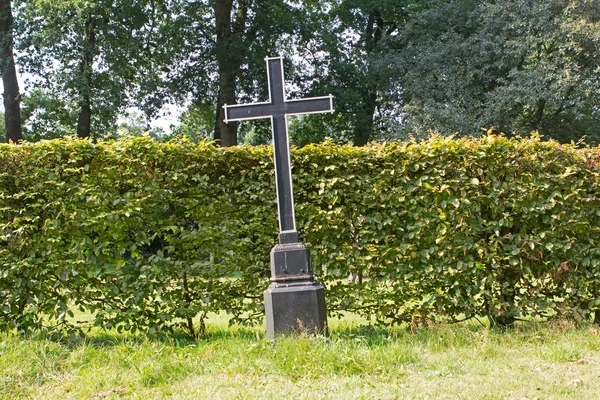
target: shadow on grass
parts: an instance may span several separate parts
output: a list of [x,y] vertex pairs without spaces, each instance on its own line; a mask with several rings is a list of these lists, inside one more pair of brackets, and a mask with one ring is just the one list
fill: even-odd
[[249,341],[264,340],[265,334],[258,327],[233,326],[226,328],[213,328],[209,326],[206,333],[196,339],[192,338],[186,331],[179,329],[174,329],[153,334],[139,332],[135,333],[125,332],[120,333],[115,330],[92,329],[90,332],[69,334],[65,333],[53,333],[35,332],[23,335],[17,335],[22,339],[36,341],[49,341],[57,343],[69,349],[74,349],[83,345],[87,345],[106,349],[126,345],[137,346],[149,343],[165,344],[174,347],[183,348],[200,344],[234,339],[236,340]]
[[[247,326],[235,325],[224,327],[220,326],[215,327],[208,325],[206,333],[196,339],[191,338],[184,330],[175,329],[165,332],[153,334],[124,332],[120,333],[115,330],[108,330],[94,329],[90,332],[81,334],[49,333],[39,332],[19,336],[23,339],[35,341],[49,341],[57,343],[69,349],[74,349],[84,345],[107,349],[124,345],[137,346],[149,343],[165,344],[174,347],[186,348],[185,347],[231,340],[250,342],[262,342],[266,340],[263,326]],[[384,346],[391,339],[398,339],[402,336],[411,334],[401,327],[382,327],[367,325],[360,326],[341,326],[330,329],[329,337],[315,336],[318,340],[335,341],[359,341],[370,347]],[[304,332],[284,335],[274,341],[293,338],[304,339],[314,339],[315,335]]]
[[[328,337],[319,336],[315,339],[336,342],[359,342],[363,345],[372,348],[386,346],[392,341],[407,341],[424,344],[434,341],[452,343],[459,346],[469,344],[483,333],[498,336],[517,336],[525,340],[532,335],[539,339],[538,332],[565,332],[571,330],[588,329],[590,324],[567,324],[563,321],[519,321],[509,327],[491,328],[488,323],[475,323],[471,322],[451,323],[441,323],[420,327],[412,331],[405,325],[384,326],[365,324],[337,324],[330,328]],[[248,326],[239,325],[223,326],[213,326],[209,324],[205,333],[197,339],[192,339],[185,330],[177,329],[152,334],[110,331],[97,329],[85,334],[52,334],[37,332],[20,337],[31,340],[45,340],[59,343],[70,350],[83,345],[89,345],[100,348],[110,348],[125,345],[138,346],[148,343],[164,344],[179,348],[232,340],[242,341],[253,343],[265,341],[264,325]],[[306,332],[286,335],[281,337],[287,339],[312,339],[316,336]]]

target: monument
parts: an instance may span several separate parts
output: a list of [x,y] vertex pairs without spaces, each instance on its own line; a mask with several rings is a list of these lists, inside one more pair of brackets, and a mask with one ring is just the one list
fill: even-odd
[[333,96],[329,96],[290,100],[286,99],[282,57],[266,57],[269,94],[268,102],[238,105],[224,105],[225,115],[224,123],[270,117],[272,125],[279,228],[279,244],[271,250],[271,285],[264,293],[268,339],[274,339],[277,334],[298,331],[323,334],[327,333],[326,305],[323,286],[314,280],[309,248],[299,241],[295,218],[287,120],[288,115],[296,115],[316,113],[333,112]]

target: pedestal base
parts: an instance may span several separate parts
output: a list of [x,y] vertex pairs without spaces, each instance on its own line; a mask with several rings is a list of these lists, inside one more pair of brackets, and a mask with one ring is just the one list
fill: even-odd
[[277,334],[293,332],[302,332],[327,335],[327,323],[325,299],[323,286],[317,282],[312,280],[305,281],[295,281],[287,283],[272,283],[264,293],[267,330],[267,339],[273,340]]

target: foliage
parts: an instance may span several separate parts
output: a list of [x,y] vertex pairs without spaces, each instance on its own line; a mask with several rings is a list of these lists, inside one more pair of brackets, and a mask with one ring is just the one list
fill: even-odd
[[31,90],[22,98],[22,112],[24,124],[23,129],[23,133],[26,140],[31,141],[37,141],[43,139],[48,139],[59,138],[74,135],[77,124],[77,110],[73,109],[73,104],[69,102],[58,94],[42,88],[36,88]]
[[323,133],[337,141],[346,142],[350,140],[356,145],[363,145],[368,141],[378,138],[380,129],[391,120],[395,120],[400,116],[396,112],[400,95],[396,82],[400,76],[390,76],[390,71],[398,72],[389,68],[385,61],[396,54],[395,49],[389,46],[390,39],[397,35],[408,18],[407,12],[414,7],[415,0],[356,0],[346,1],[333,0],[323,3],[322,8],[311,14],[313,31],[306,41],[306,45],[298,50],[301,55],[294,82],[306,93],[332,93],[335,98],[336,116],[312,119],[303,126],[301,145],[308,139],[313,143],[323,141]]
[[[51,138],[68,130],[74,130],[83,124],[81,117],[86,107],[91,114],[92,136],[101,137],[107,132],[115,132],[118,115],[130,105],[133,97],[139,96],[136,105],[150,115],[163,103],[156,101],[158,73],[157,64],[166,57],[159,43],[162,39],[161,28],[168,20],[167,1],[117,1],[111,0],[85,1],[53,0],[23,1],[16,1],[18,9],[16,20],[18,31],[16,45],[20,55],[18,61],[22,71],[32,75],[33,79],[28,83],[32,94],[26,97],[29,110],[26,125],[29,129],[27,139]],[[55,125],[61,127],[58,132],[52,129]]]
[[137,137],[146,135],[158,141],[165,141],[167,138],[162,127],[150,127],[147,120],[140,111],[133,109],[127,112],[119,121],[119,125],[115,133],[111,135],[107,135],[107,139],[114,139],[122,137]]
[[414,13],[399,35],[391,39],[388,45],[395,50],[381,60],[381,64],[393,70],[392,74],[401,93],[400,113],[403,117],[396,122],[397,134],[405,137],[410,134],[425,136],[432,130],[447,134],[482,135],[481,128],[524,134],[534,131],[563,142],[576,141],[586,135],[588,143],[600,143],[599,119],[600,57],[597,50],[600,43],[600,2],[596,0],[585,1],[541,0],[494,1],[490,2],[429,0],[425,9]]
[[240,143],[265,144],[271,140],[267,122],[223,124],[222,105],[264,100],[268,97],[263,57],[281,54],[284,58],[289,98],[334,94],[336,114],[296,121],[289,135],[298,147],[332,138],[336,142],[362,145],[368,141],[428,136],[433,131],[446,135],[480,136],[488,129],[527,136],[532,130],[564,143],[583,138],[592,145],[600,144],[600,51],[600,0],[508,0],[486,1],[462,0],[329,0],[325,1],[223,0],[154,0],[132,1],[15,0],[15,44],[18,68],[32,77],[23,95],[24,137],[28,140],[65,136],[91,118],[92,136],[107,139],[115,136],[119,119],[134,102],[150,120],[165,103],[193,104],[175,133],[199,142],[206,134],[219,139],[224,146]]
[[[556,315],[585,318],[600,309],[600,211],[600,150],[540,141],[539,137],[515,139],[489,135],[480,139],[432,139],[427,142],[368,146],[364,148],[314,144],[292,152],[298,224],[304,241],[312,247],[316,276],[327,288],[328,309],[334,314],[352,311],[382,323],[467,319],[483,315],[500,326],[531,315],[546,318]],[[220,149],[205,141],[195,145],[184,139],[161,143],[144,137],[92,144],[88,141],[59,140],[14,146],[0,145],[0,309],[2,329],[72,328],[78,325],[72,315],[79,310],[94,314],[93,326],[153,332],[183,325],[193,337],[208,312],[227,311],[237,321],[253,320],[262,314],[262,292],[268,284],[269,249],[276,244],[276,208],[271,148],[264,146]],[[346,281],[350,272],[363,277],[357,284]]]
[[173,134],[175,135],[188,137],[192,142],[197,143],[204,139],[208,139],[211,137],[214,126],[215,118],[215,106],[212,104],[205,103],[203,104],[193,104],[180,116],[179,123],[173,130]]

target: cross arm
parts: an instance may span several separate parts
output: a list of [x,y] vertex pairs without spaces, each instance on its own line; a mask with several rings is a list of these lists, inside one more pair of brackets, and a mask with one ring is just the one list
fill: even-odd
[[327,112],[334,113],[333,102],[333,95],[318,97],[303,99],[293,100],[289,100],[284,103],[284,114],[304,114],[323,113]]
[[235,105],[224,105],[225,117],[224,122],[227,123],[231,121],[239,121],[251,119],[267,118],[273,116],[273,104],[269,103],[255,103],[257,104]]
[[237,105],[224,105],[225,117],[224,122],[227,123],[230,121],[239,121],[252,119],[267,118],[277,115],[311,114],[316,113],[333,112],[333,95],[327,96],[293,100],[287,100],[282,103],[275,103],[271,102]]

